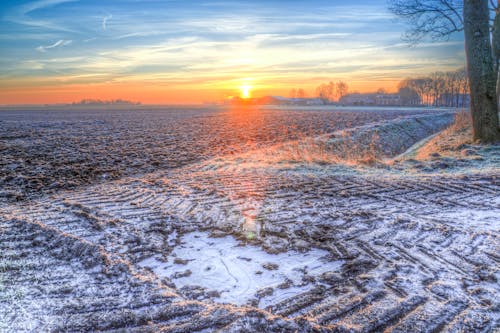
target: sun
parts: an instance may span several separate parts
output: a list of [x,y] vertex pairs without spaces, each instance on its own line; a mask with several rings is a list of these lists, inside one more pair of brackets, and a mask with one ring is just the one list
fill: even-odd
[[241,98],[242,98],[246,99],[251,97],[251,94],[252,86],[248,85],[244,85],[240,87],[241,93]]

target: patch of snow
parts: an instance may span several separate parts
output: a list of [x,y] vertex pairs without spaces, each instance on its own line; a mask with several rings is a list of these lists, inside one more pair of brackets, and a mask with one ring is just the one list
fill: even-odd
[[[241,305],[255,298],[258,291],[268,288],[273,288],[272,294],[262,297],[260,308],[303,292],[310,290],[314,286],[306,279],[302,279],[307,275],[314,276],[331,271],[339,271],[344,261],[329,261],[324,258],[328,255],[327,251],[315,248],[303,253],[291,250],[286,253],[272,254],[267,253],[259,247],[250,245],[240,246],[237,240],[230,236],[219,238],[210,238],[207,232],[192,232],[181,237],[180,245],[174,248],[166,263],[153,257],[147,258],[138,264],[151,269],[160,277],[170,278],[177,288],[189,286],[200,286],[209,291],[218,291],[221,296],[214,298],[217,302]],[[288,281],[289,287],[276,288]]]
[[468,207],[466,208],[456,208],[452,211],[447,211],[437,214],[438,217],[449,220],[449,221],[453,221],[469,229],[474,229],[478,231],[491,231],[500,232],[499,217],[499,210],[472,209]]

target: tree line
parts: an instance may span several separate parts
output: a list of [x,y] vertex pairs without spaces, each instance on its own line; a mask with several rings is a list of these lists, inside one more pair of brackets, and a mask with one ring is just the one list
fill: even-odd
[[469,83],[465,67],[455,71],[441,72],[435,72],[425,77],[411,78],[405,79],[398,84],[399,94],[403,105],[420,105],[454,107],[464,107],[468,106],[469,92]]
[[[347,83],[340,80],[335,82],[331,81],[327,83],[322,83],[316,88],[314,96],[322,100],[324,104],[327,104],[336,101],[340,100],[343,96],[347,95],[349,89]],[[290,90],[289,97],[292,98],[306,98],[307,94],[305,90],[301,88],[294,88]]]
[[[435,72],[425,76],[414,78],[408,78],[399,82],[397,94],[401,97],[401,105],[422,105],[433,106],[456,107],[467,107],[469,102],[469,83],[466,68],[461,68],[454,71],[443,72],[441,71]],[[338,101],[349,93],[349,84],[340,80],[335,82],[332,81],[320,84],[315,91],[315,97],[320,98],[326,104]],[[288,97],[293,98],[303,98],[307,97],[305,90],[301,88],[292,88]],[[385,89],[381,88],[375,92],[379,95],[389,94]]]

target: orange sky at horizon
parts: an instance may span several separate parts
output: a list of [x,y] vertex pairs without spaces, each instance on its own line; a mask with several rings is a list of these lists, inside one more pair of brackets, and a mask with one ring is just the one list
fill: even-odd
[[[209,87],[181,86],[176,86],[137,82],[115,82],[113,83],[79,84],[59,85],[45,85],[30,89],[14,87],[3,87],[0,91],[0,105],[33,104],[53,104],[79,102],[83,99],[94,99],[109,100],[120,99],[148,104],[198,104],[206,102],[219,102],[232,96],[242,96],[241,89],[237,84],[234,88],[229,87],[213,88]],[[315,97],[316,87],[322,82],[317,82],[299,86],[287,85],[271,87],[267,86],[262,87],[257,83],[252,84],[250,90],[250,97],[260,97],[274,95],[288,97],[291,89],[303,88],[306,92],[306,97]],[[348,83],[350,92],[373,92],[380,88],[384,88],[388,92],[396,92],[399,80],[395,80],[372,82],[352,81],[344,80]]]

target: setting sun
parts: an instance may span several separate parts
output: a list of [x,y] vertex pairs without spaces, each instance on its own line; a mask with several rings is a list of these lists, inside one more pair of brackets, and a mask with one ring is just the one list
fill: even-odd
[[245,85],[240,87],[241,93],[241,97],[246,99],[251,97],[251,94],[252,86],[248,85]]

